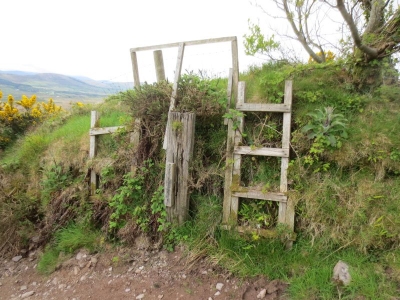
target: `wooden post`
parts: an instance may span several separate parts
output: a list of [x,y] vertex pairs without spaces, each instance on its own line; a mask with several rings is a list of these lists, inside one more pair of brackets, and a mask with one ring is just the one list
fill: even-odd
[[[294,206],[289,198],[287,203],[281,202],[279,207],[278,222],[282,223],[287,224],[292,231],[294,230]],[[284,112],[283,115],[282,142],[282,149],[287,150],[289,154],[290,142],[291,116],[291,112]],[[280,188],[280,192],[287,193],[287,172],[289,161],[289,157],[281,157],[281,171]],[[284,104],[291,107],[292,101],[292,81],[288,79],[285,84]]]
[[[185,46],[184,42],[179,44],[178,54],[175,73],[175,77],[173,87],[173,89],[170,102],[169,112],[173,111],[175,109],[177,93],[178,93],[178,89],[179,81],[181,76],[181,72],[183,61],[183,59]],[[164,137],[163,149],[167,149],[167,142],[168,138],[167,136],[169,131],[168,129],[171,125],[169,117],[168,120],[167,125]]]
[[[226,225],[230,222],[231,214],[231,205],[232,201],[231,194],[231,185],[233,178],[234,159],[234,155],[235,133],[233,129],[233,121],[230,119],[228,119],[228,133],[226,149],[227,149],[226,155],[225,176],[224,189],[223,212],[222,223]],[[238,99],[238,89],[239,75],[238,52],[237,40],[236,38],[231,42],[232,60],[232,88],[231,92],[233,95],[233,107],[236,107]],[[232,106],[232,105],[229,101],[229,105]],[[236,202],[235,204],[232,206],[236,206]]]
[[232,92],[234,101],[233,102],[233,107],[237,108],[236,107],[238,99],[238,93],[239,73],[239,67],[238,54],[238,50],[237,39],[236,38],[231,42],[232,60]]
[[139,72],[137,58],[136,52],[131,52],[131,61],[132,65],[133,73],[134,84],[135,88],[140,88],[140,83]]
[[157,82],[165,81],[165,74],[163,58],[162,50],[155,50],[157,51],[153,51],[154,60],[156,73]]
[[[241,154],[234,153],[233,156],[232,184],[236,186],[240,186],[241,178]],[[238,218],[237,220],[238,215],[239,205],[239,197],[235,196],[231,196],[231,202],[229,222],[237,224]],[[238,146],[242,144],[242,135],[244,128],[244,118],[239,116],[237,122],[239,122],[238,129],[234,133],[234,147]],[[245,82],[239,82],[238,91],[238,96],[237,105],[243,104],[245,100]]]
[[[98,186],[98,177],[96,173],[92,167],[91,171],[90,180],[90,187],[91,195],[94,195]],[[97,148],[96,141],[96,135],[90,135],[90,143],[89,158],[92,159],[95,157],[96,153],[96,146]],[[98,125],[99,115],[97,111],[91,111],[91,129],[98,127]]]
[[[231,108],[232,89],[233,69],[231,67],[229,70],[228,78],[227,95],[227,102],[226,113],[229,113],[229,111]],[[228,125],[228,120],[226,117],[224,120],[224,125]]]
[[[134,85],[135,89],[140,89],[140,84],[139,71],[136,52],[132,51],[131,54],[131,60],[133,73]],[[141,120],[139,119],[135,119],[134,124],[134,129],[130,136],[130,141],[134,146],[138,145],[140,140],[141,124]],[[135,158],[132,162],[131,169],[131,173],[134,174],[136,173],[137,165],[137,161],[136,163]]]
[[188,190],[189,168],[189,163],[193,152],[194,142],[195,118],[195,113],[189,113],[169,112],[169,118],[171,126],[168,128],[167,141],[166,166],[165,176],[164,201],[166,208],[168,221],[181,225],[188,218],[189,204]]

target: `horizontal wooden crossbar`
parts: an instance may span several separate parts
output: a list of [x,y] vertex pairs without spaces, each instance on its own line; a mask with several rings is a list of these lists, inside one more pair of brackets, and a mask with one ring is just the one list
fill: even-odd
[[183,42],[178,42],[166,44],[155,45],[151,46],[147,46],[132,48],[130,50],[131,54],[133,52],[143,51],[154,50],[158,50],[166,48],[179,47],[182,43],[186,46],[189,46],[207,44],[213,43],[228,42],[234,41],[237,39],[236,36],[232,36],[234,37],[210,38],[212,39],[199,40],[187,41]]
[[287,197],[284,193],[272,192],[267,192],[265,193],[261,191],[257,190],[251,190],[245,191],[246,192],[240,191],[242,192],[236,191],[232,191],[232,195],[236,197],[252,199],[266,200],[280,202],[287,202]]
[[251,103],[241,103],[236,106],[236,110],[243,111],[250,111],[248,112],[254,111],[254,112],[258,111],[263,112],[276,112],[287,113],[291,112],[291,105],[285,104],[271,104]]
[[115,126],[117,127],[113,127],[95,128],[91,128],[89,132],[89,135],[92,136],[107,134],[114,133],[121,129],[125,129],[127,127],[123,126]]
[[283,157],[289,157],[289,149],[277,148],[255,148],[248,146],[237,146],[235,147],[234,148],[234,154],[251,155],[262,156]]

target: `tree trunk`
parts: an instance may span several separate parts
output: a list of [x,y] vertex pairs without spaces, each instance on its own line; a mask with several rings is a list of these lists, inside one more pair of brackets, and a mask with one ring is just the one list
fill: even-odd
[[390,60],[390,55],[399,50],[400,36],[400,8],[397,9],[388,21],[384,20],[385,1],[377,0],[367,1],[371,6],[365,7],[368,17],[365,30],[361,37],[359,34],[352,18],[347,11],[344,6],[343,0],[337,0],[338,8],[349,27],[356,47],[354,53],[354,65],[352,72],[354,82],[359,89],[366,90],[370,90],[380,86],[383,82],[383,74],[387,67],[384,66],[385,60]]

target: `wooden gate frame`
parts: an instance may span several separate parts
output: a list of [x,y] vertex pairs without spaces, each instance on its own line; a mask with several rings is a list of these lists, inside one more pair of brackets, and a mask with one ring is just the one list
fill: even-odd
[[[238,48],[237,41],[237,37],[222,37],[209,39],[188,41],[157,45],[132,48],[130,50],[134,83],[134,88],[140,89],[139,67],[137,57],[137,52],[144,51],[154,50],[154,59],[156,66],[156,73],[158,81],[165,79],[165,74],[161,49],[178,47],[178,53],[176,65],[175,74],[169,109],[168,122],[165,133],[163,148],[168,151],[172,149],[167,149],[169,138],[168,136],[171,132],[171,112],[175,110],[179,80],[181,75],[185,46],[191,46],[227,42],[231,42],[232,67],[229,72],[228,89],[228,104],[227,109],[229,109],[232,102],[236,106],[237,98],[237,89],[239,77]],[[166,185],[164,190],[165,196],[164,202],[166,206],[169,219],[177,219],[180,224],[184,222],[188,215],[188,192],[186,184],[182,184],[183,189],[186,185],[186,190],[180,190],[178,194],[182,197],[182,195],[187,198],[174,201],[170,196],[175,193],[172,180],[174,172],[166,168]],[[135,120],[135,125],[136,133],[133,134],[132,142],[138,144],[140,137],[140,120]],[[166,166],[173,164],[173,161],[166,161]],[[172,207],[174,202],[181,207]],[[233,125],[226,121],[228,124],[228,130]],[[179,212],[178,216],[173,212]],[[168,156],[172,157],[174,155],[170,154]],[[186,170],[181,173],[185,174]],[[231,100],[233,94],[233,102]],[[189,167],[187,163],[185,167]]]

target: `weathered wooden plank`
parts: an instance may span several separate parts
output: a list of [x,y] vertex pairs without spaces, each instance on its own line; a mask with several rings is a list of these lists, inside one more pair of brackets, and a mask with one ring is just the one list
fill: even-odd
[[[290,138],[291,118],[291,110],[289,111],[284,113],[283,116],[283,122],[282,143],[282,148],[289,148],[290,146]],[[292,81],[286,81],[285,83],[285,87],[284,104],[291,108],[292,104]]]
[[[198,40],[186,41],[184,42],[186,46],[190,46],[206,44],[214,43],[229,42],[230,42],[237,39],[235,35],[231,37],[212,38],[210,39]],[[131,52],[135,52],[153,50],[158,50],[167,48],[178,47],[183,42],[174,42],[176,43],[171,43],[155,45],[131,48],[130,50]]]
[[[282,158],[281,163],[281,172],[280,191],[282,193],[286,193],[287,191],[287,174],[288,162],[288,158]],[[286,218],[287,214],[287,204],[285,203],[280,203],[279,207],[278,216],[278,222],[281,223],[287,224],[289,225]]]
[[117,132],[119,130],[127,128],[124,126],[116,126],[114,127],[92,128],[89,131],[89,135],[93,136],[98,135],[109,134]]
[[[295,214],[294,207],[293,203],[289,199],[287,204],[285,205],[281,203],[283,210],[279,209],[278,221],[287,224],[291,230],[294,230],[294,220]],[[291,113],[289,113],[283,113],[283,121],[282,144],[282,148],[287,149],[289,152],[290,143]],[[281,173],[280,188],[280,192],[286,193],[288,188],[287,185],[287,173],[289,162],[289,158],[287,157],[281,159]],[[292,104],[292,81],[285,81],[285,90],[284,103],[291,106]]]
[[140,88],[140,84],[139,71],[137,57],[136,52],[132,52],[131,50],[131,60],[133,73],[134,85],[135,88]]
[[176,63],[175,76],[174,80],[173,89],[171,97],[169,112],[175,109],[177,93],[178,93],[178,88],[179,82],[181,75],[182,66],[183,62],[184,51],[185,47],[185,43],[180,43],[178,51],[177,61]]
[[164,199],[164,203],[166,207],[170,207],[174,205],[173,200],[174,202],[175,196],[174,197],[175,192],[176,172],[176,164],[171,162],[166,162],[165,178]]
[[[169,112],[169,118],[172,124],[177,124],[177,126],[169,127],[168,131],[167,156],[166,164],[171,163],[175,164],[175,178],[178,179],[171,183],[165,181],[165,184],[172,184],[174,191],[170,197],[170,200],[166,200],[165,203],[171,203],[170,207],[166,206],[168,221],[175,223],[181,224],[188,218],[189,205],[188,188],[190,159],[193,153],[195,121],[195,113],[189,113]],[[169,190],[171,188],[165,185],[165,190]]]
[[245,82],[241,81],[238,84],[238,97],[236,105],[236,107],[240,106],[245,105]]
[[[90,136],[90,143],[89,158],[91,159],[95,157],[96,153],[96,137],[94,136]],[[98,126],[99,114],[97,111],[91,111],[91,125],[90,123],[91,129],[92,129]]]
[[234,154],[250,155],[261,156],[283,157],[289,157],[289,151],[288,149],[276,148],[255,148],[248,146],[236,146],[234,149]]
[[[179,46],[177,60],[175,73],[175,77],[173,87],[170,103],[169,112],[173,111],[175,109],[176,101],[178,90],[179,82],[181,75],[185,45],[186,44],[182,43]],[[168,119],[164,137],[163,148],[163,149],[167,149],[167,142],[169,130],[167,129],[170,127],[171,123],[169,117],[168,118]]]
[[[177,147],[177,136],[171,132],[168,131],[172,131],[172,127],[167,127],[168,134],[166,134],[167,149],[166,152],[166,167],[169,165],[171,166],[173,165],[175,170],[173,172],[176,179],[178,175],[177,164],[176,166],[177,159],[176,155]],[[166,207],[170,207],[175,204],[176,193],[177,189],[176,187],[177,183],[176,180],[167,180],[171,175],[171,170],[166,168],[165,174],[164,187],[164,203]],[[175,116],[171,116],[171,111],[168,118],[177,117]],[[172,219],[173,215],[169,218]]]
[[[233,121],[230,119],[228,119],[228,132],[226,146],[226,153],[225,176],[224,189],[223,212],[222,223],[227,225],[230,221],[230,219],[232,208],[232,200],[231,189],[233,177],[233,168],[234,156],[233,152],[235,143],[235,133],[233,129]],[[231,41],[232,63],[232,93],[233,103],[230,104],[230,106],[236,107],[238,99],[237,94],[239,78],[238,48],[237,43],[236,37]],[[238,198],[234,198],[234,207],[238,206]]]
[[[241,162],[242,158],[241,155],[234,152],[233,157],[234,163],[233,161],[233,166],[232,175],[233,173],[232,181],[231,190],[233,186],[239,186],[241,179]],[[231,194],[231,207],[230,222],[237,223],[238,216],[239,202],[239,198],[232,193]],[[243,116],[238,118],[239,125],[235,133],[234,145],[236,147],[241,144],[243,139],[242,135],[244,128],[244,120]],[[245,82],[239,82],[238,85],[237,99],[236,104],[240,103],[244,103],[245,99]]]
[[239,73],[239,58],[238,49],[237,38],[233,39],[231,43],[232,63],[232,92],[234,101],[233,103],[233,107],[237,107],[238,96],[237,92],[238,94]]
[[291,106],[286,104],[272,104],[252,103],[246,103],[239,105],[235,108],[240,111],[248,111],[273,112],[290,112],[291,110]]
[[225,171],[224,190],[223,211],[222,224],[228,224],[230,216],[231,210],[231,187],[232,183],[233,157],[234,143],[235,133],[233,129],[233,120],[228,118],[228,132],[226,144],[226,156]]
[[[227,103],[226,112],[228,113],[230,108],[231,108],[232,89],[233,74],[233,70],[231,67],[229,70],[228,80],[227,93]],[[224,125],[226,125],[228,124],[228,120],[226,117],[224,120]]]
[[[233,120],[229,119],[227,120],[228,126],[228,136],[226,140],[226,148],[225,171],[224,194],[223,208],[222,215],[222,223],[227,225],[230,221],[231,212],[232,208],[232,199],[231,190],[233,175],[233,165],[234,159],[233,154],[233,150],[235,146],[235,132],[233,129]],[[234,102],[230,101],[228,109],[233,106],[235,107],[238,100],[237,96],[237,92],[239,80],[239,57],[236,37],[231,41],[232,61],[232,73],[231,77],[232,81],[232,90],[229,92],[232,96]],[[235,198],[234,209],[238,206],[238,202]]]
[[154,59],[156,74],[157,82],[165,81],[166,77],[165,78],[165,73],[163,57],[162,50],[155,50],[157,51],[153,51],[153,55]]
[[227,113],[231,107],[232,90],[233,78],[233,70],[231,67],[229,70],[228,78],[227,95]]
[[232,191],[232,194],[236,197],[252,199],[267,200],[281,202],[287,202],[287,196],[283,193],[277,193],[269,192],[265,193],[261,191],[255,190],[251,190],[251,188],[246,188],[246,191]]
[[[131,52],[131,59],[133,72],[134,84],[135,89],[140,89],[140,84],[139,71],[137,57],[136,52]],[[130,141],[133,146],[136,147],[139,145],[140,138],[141,132],[141,122],[140,118],[134,120],[134,129],[130,136]],[[131,173],[134,174],[136,173],[137,165],[136,159],[134,156],[133,161],[131,167]]]
[[[90,189],[91,195],[95,195],[96,190],[98,187],[98,176],[93,168],[92,168],[90,172]],[[96,140],[97,140],[95,135],[91,135],[90,138],[89,158],[92,159],[95,157],[97,150]],[[98,126],[99,114],[97,111],[91,111],[91,129],[92,129]]]
[[[223,212],[222,223],[226,225],[233,222],[238,219],[237,218],[238,203],[239,199],[236,197],[232,197],[231,188],[235,181],[236,181],[241,177],[234,176],[233,173],[234,168],[234,164],[237,158],[233,152],[235,146],[236,134],[234,128],[232,119],[227,119],[228,127],[228,132],[226,146],[226,155],[225,174],[224,189]],[[238,75],[235,70],[237,69],[237,64],[235,67],[235,59],[233,59],[234,66],[232,69],[232,88],[234,103],[233,103],[235,108],[238,100],[237,95]],[[234,47],[232,44],[232,52]]]

